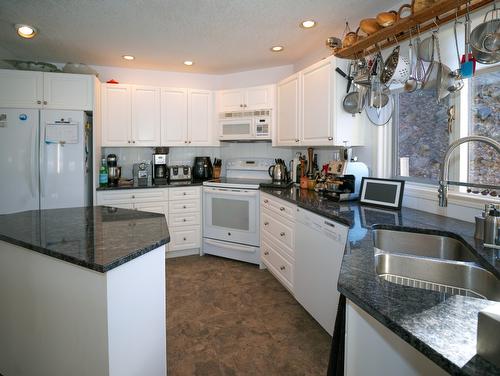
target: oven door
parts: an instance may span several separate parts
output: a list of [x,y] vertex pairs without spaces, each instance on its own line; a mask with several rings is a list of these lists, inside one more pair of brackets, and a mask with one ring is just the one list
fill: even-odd
[[220,123],[220,140],[237,140],[252,139],[255,137],[254,130],[254,124],[252,118],[239,118],[241,119],[222,120]]
[[203,237],[249,245],[259,246],[260,240],[259,225],[260,227],[259,208],[259,191],[255,190],[226,188],[204,187],[203,192]]

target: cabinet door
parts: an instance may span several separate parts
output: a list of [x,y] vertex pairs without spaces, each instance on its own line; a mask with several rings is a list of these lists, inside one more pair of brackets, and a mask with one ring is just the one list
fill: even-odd
[[0,70],[0,107],[21,108],[41,108],[43,97],[43,73],[41,72],[22,71],[10,70]]
[[160,89],[156,87],[146,86],[134,86],[132,88],[132,104],[131,108],[132,120],[132,144],[135,146],[159,146],[161,141],[160,104]]
[[239,89],[235,90],[231,90],[221,91],[218,94],[218,99],[219,105],[218,112],[225,112],[240,111],[244,108],[245,100],[245,93],[244,89]]
[[43,100],[44,108],[51,109],[84,110],[92,111],[93,107],[93,76],[80,74],[52,73],[44,73],[44,96]]
[[311,66],[302,72],[302,86],[301,105],[302,103],[301,139],[302,145],[308,146],[333,145],[333,124],[332,111],[333,89],[333,74],[331,61],[327,59]]
[[134,204],[134,209],[136,210],[155,213],[162,214],[166,215],[165,216],[167,220],[168,218],[168,203],[164,203],[158,202],[160,203],[138,203]]
[[131,87],[127,85],[108,84],[102,86],[102,146],[131,146],[132,137],[131,136]]
[[246,105],[245,109],[250,110],[270,109],[274,108],[274,97],[275,89],[274,85],[266,85],[268,86],[263,86],[248,88],[246,92],[246,98],[245,105]]
[[214,137],[213,132],[213,99],[211,91],[199,90],[192,90],[190,89],[188,93],[188,144],[191,146],[210,146]]
[[180,146],[188,143],[188,98],[187,89],[179,88],[161,88],[161,145],[166,146]]
[[278,85],[277,92],[277,146],[298,146],[300,141],[299,134],[300,109],[299,104],[300,88],[299,75],[296,74],[282,81]]

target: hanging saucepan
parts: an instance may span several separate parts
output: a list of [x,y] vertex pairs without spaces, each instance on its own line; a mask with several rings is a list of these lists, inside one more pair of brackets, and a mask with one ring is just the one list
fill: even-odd
[[[484,22],[479,25],[471,32],[470,39],[470,43],[473,56],[475,57],[477,61],[483,64],[493,64],[500,61],[500,20],[498,17],[498,11],[496,7],[485,14]],[[486,21],[487,17],[490,12],[492,15],[492,20]]]
[[[346,96],[344,97],[343,102],[343,109],[347,112],[351,114],[355,114],[361,112],[364,106],[364,100],[365,96],[366,96],[364,92],[358,91],[361,89],[357,85],[353,85],[354,89],[352,92],[348,92]],[[349,74],[349,76],[339,68],[337,66],[336,71],[348,80],[348,90],[350,91],[352,78]]]

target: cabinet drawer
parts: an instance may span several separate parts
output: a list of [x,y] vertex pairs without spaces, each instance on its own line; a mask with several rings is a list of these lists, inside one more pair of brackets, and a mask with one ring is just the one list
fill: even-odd
[[200,212],[195,212],[191,213],[173,213],[168,216],[168,225],[171,226],[185,226],[200,225]]
[[174,213],[179,213],[200,212],[200,200],[198,199],[186,200],[170,201],[169,204],[169,213],[173,214]]
[[168,203],[164,202],[160,202],[158,203],[138,203],[134,205],[134,209],[136,210],[155,213],[162,214],[164,214],[168,219]]
[[284,219],[278,220],[272,217],[268,211],[264,209],[262,212],[262,222],[261,224],[264,234],[268,234],[270,235],[284,245],[289,248],[294,249],[294,225]]
[[262,242],[261,249],[261,257],[263,261],[266,265],[281,282],[293,292],[293,264],[288,261],[283,257],[279,253],[279,252],[265,242]]
[[176,227],[170,228],[170,232],[171,240],[169,244],[169,251],[174,251],[183,250],[187,249],[200,248],[201,236],[201,230],[200,226],[193,226],[189,227]]
[[262,232],[261,237],[261,242],[264,242],[273,246],[273,249],[278,250],[281,255],[290,262],[294,263],[295,255],[294,250],[290,248],[285,246],[282,242],[277,242],[272,236],[265,232]]
[[180,187],[178,188],[170,188],[169,197],[170,195],[170,200],[189,199],[194,199],[192,198],[199,199],[200,197],[200,187]]
[[97,201],[98,205],[111,205],[121,203],[134,203],[168,201],[168,189],[135,189],[131,190],[105,191],[97,192]]
[[261,197],[261,206],[269,210],[274,213],[278,214],[283,217],[291,221],[295,221],[295,216],[296,206],[279,199],[273,197],[269,195],[263,194]]

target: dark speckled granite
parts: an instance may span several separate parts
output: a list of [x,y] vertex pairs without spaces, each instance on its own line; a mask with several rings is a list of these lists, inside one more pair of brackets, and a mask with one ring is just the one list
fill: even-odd
[[98,191],[111,191],[116,190],[139,189],[144,189],[167,188],[182,187],[197,186],[201,186],[203,182],[201,181],[173,181],[168,184],[164,185],[141,186],[127,185],[122,185],[114,187],[108,186],[110,187],[99,187],[95,189]]
[[170,236],[164,215],[124,209],[98,206],[94,207],[84,207],[30,211],[4,215],[0,215],[0,240],[26,248],[90,269],[100,272],[106,272],[169,242]]
[[477,256],[480,264],[500,278],[500,261],[497,257],[498,251],[483,247],[481,242],[473,238],[474,224],[403,207],[400,211],[387,210],[361,205],[357,202],[344,202],[340,203],[324,199],[314,192],[293,188],[284,190],[260,188],[263,192],[268,193],[316,213],[350,226],[348,241],[339,277],[338,288],[341,293],[393,332],[451,374],[464,375],[500,375],[500,369],[476,355],[477,313],[494,302],[469,297],[453,296],[442,293],[398,285],[381,279],[375,272],[375,268],[372,233],[371,227],[376,224],[401,226],[424,232],[454,234],[453,236],[466,242]]

